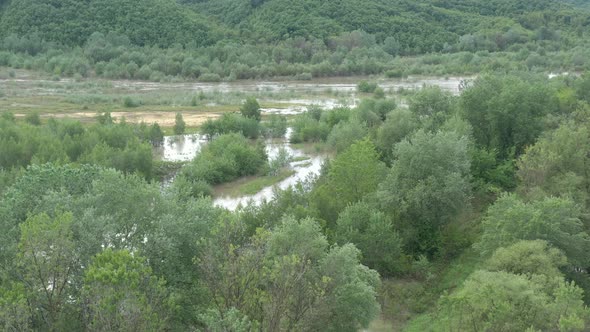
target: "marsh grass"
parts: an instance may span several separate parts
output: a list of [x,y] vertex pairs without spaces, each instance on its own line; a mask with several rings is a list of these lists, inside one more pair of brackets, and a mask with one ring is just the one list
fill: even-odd
[[283,168],[278,174],[274,175],[244,177],[231,182],[220,185],[214,188],[214,197],[238,197],[246,195],[253,195],[259,192],[266,187],[272,186],[295,174],[294,170],[287,168]]

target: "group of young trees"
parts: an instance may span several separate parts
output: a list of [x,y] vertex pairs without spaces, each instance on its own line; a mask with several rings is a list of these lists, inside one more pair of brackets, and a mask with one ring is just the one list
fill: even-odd
[[26,117],[24,122],[16,120],[12,114],[4,113],[0,119],[0,168],[7,170],[12,168],[25,167],[32,164],[41,164],[49,162],[56,164],[75,163],[87,163],[100,165],[117,169],[125,173],[132,173],[137,172],[147,179],[153,177],[152,147],[162,144],[163,138],[163,132],[157,124],[149,126],[144,123],[137,125],[129,124],[123,121],[115,123],[108,112],[97,116],[97,124],[89,126],[83,126],[79,121],[59,121],[51,118],[45,123],[41,122],[37,113]]
[[183,330],[195,328],[213,331],[290,330],[306,330],[355,331],[369,323],[380,310],[376,299],[379,275],[359,263],[360,251],[352,245],[331,246],[316,220],[285,216],[275,228],[254,230],[240,216],[214,207],[208,199],[188,199],[183,192],[172,190],[165,191],[135,175],[128,175],[96,166],[46,165],[30,166],[3,195],[0,201],[1,238],[0,326],[7,330]]
[[[337,135],[342,148],[335,147],[339,152],[311,187],[303,187],[278,195],[276,201],[247,211],[270,224],[277,212],[319,218],[329,239],[339,244],[351,242],[361,250],[363,264],[375,269],[383,276],[416,276],[424,259],[441,262],[455,257],[472,246],[481,256],[481,264],[457,291],[441,298],[430,317],[432,330],[570,330],[585,330],[590,314],[586,307],[590,285],[587,271],[590,230],[586,217],[588,212],[587,178],[588,104],[585,98],[588,76],[551,79],[542,76],[489,74],[467,83],[461,96],[454,97],[438,88],[425,88],[408,97],[408,109],[391,108],[380,114],[377,101],[363,103],[355,109],[337,109],[325,112],[314,108],[293,121],[293,140],[330,142],[329,136]],[[483,209],[483,221],[466,219]],[[494,201],[486,211],[481,201]],[[341,130],[346,127],[359,129]]]

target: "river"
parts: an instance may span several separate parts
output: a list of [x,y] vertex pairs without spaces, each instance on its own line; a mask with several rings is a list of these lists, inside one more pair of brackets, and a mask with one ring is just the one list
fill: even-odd
[[[266,140],[266,150],[269,160],[275,159],[281,149],[285,149],[292,158],[297,160],[289,163],[289,167],[294,171],[294,174],[274,185],[266,187],[254,195],[250,195],[238,197],[218,197],[214,198],[214,205],[231,210],[235,210],[241,205],[245,205],[249,203],[257,205],[264,201],[268,201],[273,198],[275,188],[286,189],[308,178],[319,174],[321,167],[327,156],[320,154],[307,154],[299,149],[293,148],[289,142],[289,137],[291,132],[291,128],[289,128],[284,138],[278,139]],[[208,141],[198,134],[191,135],[171,136],[166,136],[162,146],[155,149],[155,153],[158,158],[165,161],[184,162],[189,161],[196,157],[201,149]],[[171,178],[164,182],[164,186],[168,185],[173,181],[174,175]]]
[[[235,92],[277,92],[286,91],[302,94],[301,98],[278,100],[273,100],[274,103],[282,106],[262,109],[263,113],[270,114],[292,115],[302,113],[311,105],[317,105],[325,109],[332,109],[341,105],[354,107],[359,101],[356,90],[359,78],[346,78],[342,79],[327,79],[308,82],[292,81],[276,82],[272,81],[264,82],[208,83],[162,83],[146,82],[112,81],[115,88],[145,91],[159,91],[169,89],[230,93]],[[293,148],[289,142],[290,128],[283,139],[266,141],[266,148],[269,159],[273,159],[281,148],[286,149],[290,155],[300,161],[291,162],[289,166],[295,173],[286,179],[272,186],[266,187],[254,195],[235,197],[214,197],[214,205],[231,210],[237,209],[240,205],[253,204],[260,204],[273,198],[275,188],[285,189],[311,176],[318,175],[327,156],[323,155],[310,155],[298,149]],[[199,134],[178,136],[166,136],[162,147],[155,150],[159,158],[166,161],[184,162],[192,160],[208,141]],[[393,92],[402,89],[418,89],[426,85],[435,85],[455,95],[460,94],[460,85],[465,80],[474,79],[471,77],[427,78],[422,77],[396,80],[377,80],[379,86],[387,91]],[[328,91],[332,92],[337,91],[342,98],[338,99],[319,95]]]

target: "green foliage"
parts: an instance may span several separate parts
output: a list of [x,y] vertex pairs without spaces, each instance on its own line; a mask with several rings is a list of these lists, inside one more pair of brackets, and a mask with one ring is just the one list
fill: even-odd
[[404,271],[405,266],[401,246],[403,241],[395,230],[392,221],[384,213],[377,211],[370,204],[363,202],[357,202],[345,208],[339,215],[336,225],[335,233],[334,237],[337,243],[352,243],[362,251],[362,263],[373,269],[377,270],[384,277],[390,276]]
[[163,330],[167,325],[167,319],[169,307],[164,281],[152,275],[151,269],[145,264],[145,259],[133,255],[125,250],[115,251],[108,249],[93,258],[92,262],[85,272],[84,277],[84,287],[81,295],[84,300],[86,328],[90,331],[139,330]]
[[261,121],[261,113],[260,106],[258,102],[255,98],[249,96],[240,108],[240,111],[243,117],[247,118],[254,119],[257,121]]
[[[0,29],[0,65],[16,68],[30,67],[47,72],[55,77],[85,77],[94,75],[109,78],[161,81],[173,76],[206,82],[286,76],[304,80],[326,76],[387,74],[391,77],[402,77],[411,74],[470,74],[487,70],[581,70],[588,67],[585,28],[588,9],[574,8],[561,2],[545,1],[537,5],[509,4],[498,0],[492,4],[480,1],[446,3],[436,0],[413,1],[369,0],[362,3],[351,0],[332,2],[311,0],[295,3],[285,0],[253,1],[171,0],[96,0],[87,4],[78,0],[68,0],[57,5],[51,0],[11,1],[3,6]],[[422,58],[401,58],[397,56],[424,54]]]
[[470,164],[467,148],[467,139],[454,132],[439,132],[434,134],[418,131],[414,136],[397,144],[394,151],[394,164],[385,181],[380,184],[378,196],[383,207],[399,215],[400,221],[399,226],[402,236],[406,242],[405,248],[409,253],[433,255],[438,249],[439,233],[440,228],[448,223],[460,212],[465,210],[469,206],[470,190],[470,180],[469,176]]
[[[90,304],[79,297],[84,285],[80,267],[85,266],[87,272],[93,257],[108,247],[114,251],[123,250],[134,251],[133,262],[129,267],[136,266],[140,256],[146,257],[148,261],[142,261],[141,271],[146,271],[145,262],[149,262],[154,277],[167,280],[165,294],[170,293],[176,305],[163,316],[158,312],[156,317],[149,318],[181,330],[197,325],[200,305],[206,302],[204,292],[198,281],[197,267],[192,263],[197,251],[196,234],[205,234],[217,219],[220,211],[214,208],[209,200],[183,200],[172,192],[164,194],[159,185],[151,185],[136,176],[125,176],[113,170],[108,170],[93,166],[76,167],[43,165],[29,167],[16,184],[7,190],[0,200],[0,221],[3,232],[0,236],[1,253],[0,279],[0,309],[6,308],[10,311],[1,311],[0,318],[11,312],[18,314],[12,318],[19,319],[21,314],[35,312],[40,315],[43,311],[12,311],[22,307],[22,298],[33,299],[23,291],[27,289],[11,282],[24,278],[20,275],[36,266],[28,263],[32,258],[16,259],[23,245],[17,245],[20,238],[27,238],[27,248],[34,244],[43,251],[67,249],[62,256],[54,255],[48,258],[47,264],[60,260],[63,264],[51,264],[47,270],[60,272],[59,278],[64,278],[68,260],[73,260],[66,286],[65,302],[55,297],[56,304],[62,301],[58,330],[83,330],[90,321],[83,321],[83,307],[71,303]],[[127,303],[144,295],[150,304],[158,300],[159,293],[142,287],[155,279],[144,278],[138,285],[140,294],[127,293],[120,288],[135,286],[135,282],[128,280],[117,286],[120,291],[110,292],[109,287],[97,288],[95,294],[107,302],[128,295],[133,295]],[[43,300],[42,287],[31,284],[30,288],[38,300]],[[51,278],[34,276],[40,282],[51,282]],[[87,291],[91,293],[97,284],[95,279]],[[73,212],[63,214],[55,212],[56,208]],[[7,307],[1,302],[9,299],[13,304]],[[159,309],[152,305],[145,313]],[[133,313],[133,308],[118,314]],[[119,265],[119,271],[127,271],[125,267]],[[167,322],[156,318],[170,317]],[[27,214],[32,216],[26,224]],[[43,244],[52,249],[42,249]],[[134,275],[130,268],[128,277]],[[14,319],[10,324],[18,324]],[[32,305],[39,302],[26,302]]]
[[214,120],[208,119],[201,127],[201,133],[205,135],[211,139],[219,135],[234,133],[238,133],[248,138],[255,139],[259,137],[261,130],[260,124],[256,119],[245,117],[243,115],[232,113],[225,113],[218,119]]
[[368,139],[364,139],[353,144],[346,150],[335,158],[330,164],[327,177],[324,183],[318,186],[314,194],[315,196],[313,200],[320,212],[320,215],[323,219],[332,223],[336,221],[338,212],[349,204],[362,200],[367,195],[373,193],[386,174],[386,166],[379,160],[379,156],[372,142]]
[[[322,116],[322,110],[316,110],[312,108],[302,115],[296,117],[292,125],[293,131],[290,137],[290,143],[313,142],[318,142],[326,140],[330,132],[330,128],[329,124],[323,121],[319,121]],[[313,114],[318,111],[318,116]]]
[[563,252],[555,248],[551,248],[547,242],[542,240],[534,240],[532,241],[519,241],[510,246],[497,249],[492,256],[486,263],[486,269],[490,271],[503,271],[519,275],[525,275],[529,276],[538,275],[543,275],[551,278],[563,275],[559,269],[567,265],[567,259]]
[[569,197],[573,199],[579,204],[587,209],[590,203],[588,194],[586,190],[590,180],[588,176],[588,155],[585,151],[590,147],[590,138],[587,127],[583,124],[565,123],[558,128],[543,135],[536,144],[527,149],[525,154],[518,161],[518,177],[520,181],[520,191],[533,198],[545,196]]
[[243,136],[239,134],[222,135],[211,141],[191,163],[182,169],[181,176],[185,176],[190,182],[195,183],[200,180],[212,185],[227,182],[242,176],[257,174],[267,163],[267,156],[265,152],[263,144],[253,145]]
[[477,248],[484,254],[488,255],[492,253],[498,248],[507,246],[522,240],[545,240],[553,246],[562,250],[567,256],[569,262],[575,266],[586,266],[588,262],[587,251],[590,245],[590,239],[580,219],[580,209],[574,202],[567,198],[558,198],[552,197],[526,203],[513,194],[505,194],[500,197],[488,210],[485,218],[482,223],[483,234]]
[[291,154],[284,147],[280,147],[275,157],[269,161],[268,175],[273,176],[278,176],[283,168],[287,167],[293,158]]
[[35,112],[31,113],[30,113],[25,116],[25,121],[30,124],[36,126],[37,126],[41,125],[41,121],[39,113]]
[[471,275],[460,290],[441,300],[442,307],[440,320],[437,325],[441,331],[452,330],[463,330],[486,331],[504,329],[513,331],[536,330],[552,330],[583,331],[588,317],[588,311],[581,300],[582,290],[573,284],[559,279],[558,286],[551,290],[547,291],[533,279],[530,279],[523,275],[516,275],[502,271],[498,272],[478,271]]
[[374,93],[378,86],[376,83],[372,82],[364,81],[362,81],[358,83],[357,88],[358,91],[364,93]]
[[275,114],[271,114],[266,122],[262,123],[264,134],[265,137],[274,138],[280,138],[284,137],[287,132],[287,120],[285,116]]
[[0,167],[7,168],[18,167],[49,162],[60,164],[70,162],[97,164],[118,169],[127,173],[138,172],[149,179],[152,171],[152,158],[151,143],[155,145],[160,144],[162,137],[158,127],[149,129],[146,125],[139,126],[122,123],[114,125],[110,123],[110,117],[108,114],[101,117],[105,125],[95,125],[85,128],[78,122],[49,120],[46,125],[34,126],[0,119]]
[[523,153],[526,146],[532,144],[546,127],[544,121],[546,116],[558,110],[556,94],[552,85],[547,84],[547,78],[535,77],[531,76],[523,78],[517,76],[495,75],[487,75],[477,79],[472,86],[465,90],[461,97],[461,104],[465,117],[473,127],[473,136],[477,145],[484,148],[497,151],[499,159],[505,160],[514,155],[518,156]]
[[31,324],[28,310],[29,310],[25,293],[25,290],[23,285],[19,283],[14,283],[6,288],[0,288],[0,326],[7,331],[31,331]]
[[72,214],[68,213],[58,214],[53,219],[46,214],[41,214],[29,217],[25,222],[20,225],[21,235],[18,246],[17,263],[17,274],[25,286],[24,292],[27,300],[33,325],[38,325],[41,329],[54,330],[66,327],[68,320],[68,311],[73,310],[69,304],[69,299],[73,294],[71,285],[79,268],[78,256],[75,250],[72,228]]
[[393,162],[393,156],[394,146],[413,133],[418,127],[419,123],[413,113],[407,110],[399,109],[387,114],[387,118],[383,124],[379,128],[377,132],[376,145],[383,157],[383,159],[389,163]]
[[359,140],[363,138],[368,134],[368,130],[363,124],[356,120],[353,120],[348,122],[340,122],[332,128],[330,133],[327,138],[327,143],[338,152],[344,151],[354,143]]
[[204,322],[210,332],[222,332],[226,331],[239,332],[248,332],[252,330],[252,324],[247,317],[242,315],[237,309],[231,308],[226,312],[222,313],[214,309],[210,309],[207,313],[203,314],[201,318]]
[[141,104],[141,102],[134,99],[128,96],[126,97],[125,97],[123,102],[123,106],[127,108],[132,108],[139,107]]
[[93,1],[87,4],[77,1],[67,1],[58,5],[49,0],[37,1],[24,0],[10,3],[3,11],[1,29],[3,37],[11,33],[23,35],[33,32],[37,34],[38,39],[80,46],[89,39],[89,44],[99,45],[110,42],[103,34],[112,32],[119,33],[125,33],[130,38],[126,41],[139,45],[171,46],[175,43],[187,44],[192,41],[200,45],[211,43],[212,24],[193,12],[184,9],[173,1],[161,1],[155,0],[143,1],[133,0],[115,1],[107,0]]
[[149,141],[153,146],[157,147],[162,145],[164,141],[164,136],[163,132],[160,127],[157,123],[155,123],[150,126],[149,133],[148,132]]
[[[310,219],[298,221],[291,217],[285,217],[279,227],[270,232],[261,230],[251,238],[245,237],[245,225],[237,219],[227,218],[218,224],[213,237],[204,244],[204,250],[199,259],[205,283],[210,287],[217,311],[225,313],[239,311],[243,317],[247,316],[253,324],[259,323],[264,330],[275,331],[290,327],[297,330],[355,331],[368,325],[378,312],[375,289],[379,282],[377,273],[359,264],[358,257],[360,253],[353,245],[337,246],[330,248],[317,223]],[[234,287],[241,284],[245,287]]]
[[423,123],[423,127],[429,129],[436,130],[452,115],[453,107],[453,100],[452,95],[448,92],[443,91],[439,86],[430,86],[428,87],[424,87],[412,96],[409,101],[409,110]]
[[175,124],[173,129],[176,136],[177,135],[183,135],[185,132],[186,124],[181,113],[177,113],[175,117]]

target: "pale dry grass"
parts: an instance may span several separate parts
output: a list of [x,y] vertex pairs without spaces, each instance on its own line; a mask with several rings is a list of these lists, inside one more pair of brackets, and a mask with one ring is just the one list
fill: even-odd
[[[127,122],[132,123],[139,123],[144,122],[149,124],[156,123],[163,127],[169,127],[174,126],[176,112],[158,112],[150,111],[148,112],[136,111],[134,112],[112,112],[111,116],[119,120],[124,117]],[[209,112],[180,112],[187,126],[192,127],[196,127],[201,125],[208,119],[215,119],[219,117],[221,113]],[[67,119],[78,120],[82,122],[87,122],[94,121],[97,115],[97,112],[75,112],[71,113],[62,113],[42,114],[43,119],[52,117],[62,119]],[[26,114],[15,114],[16,117],[24,117]]]

